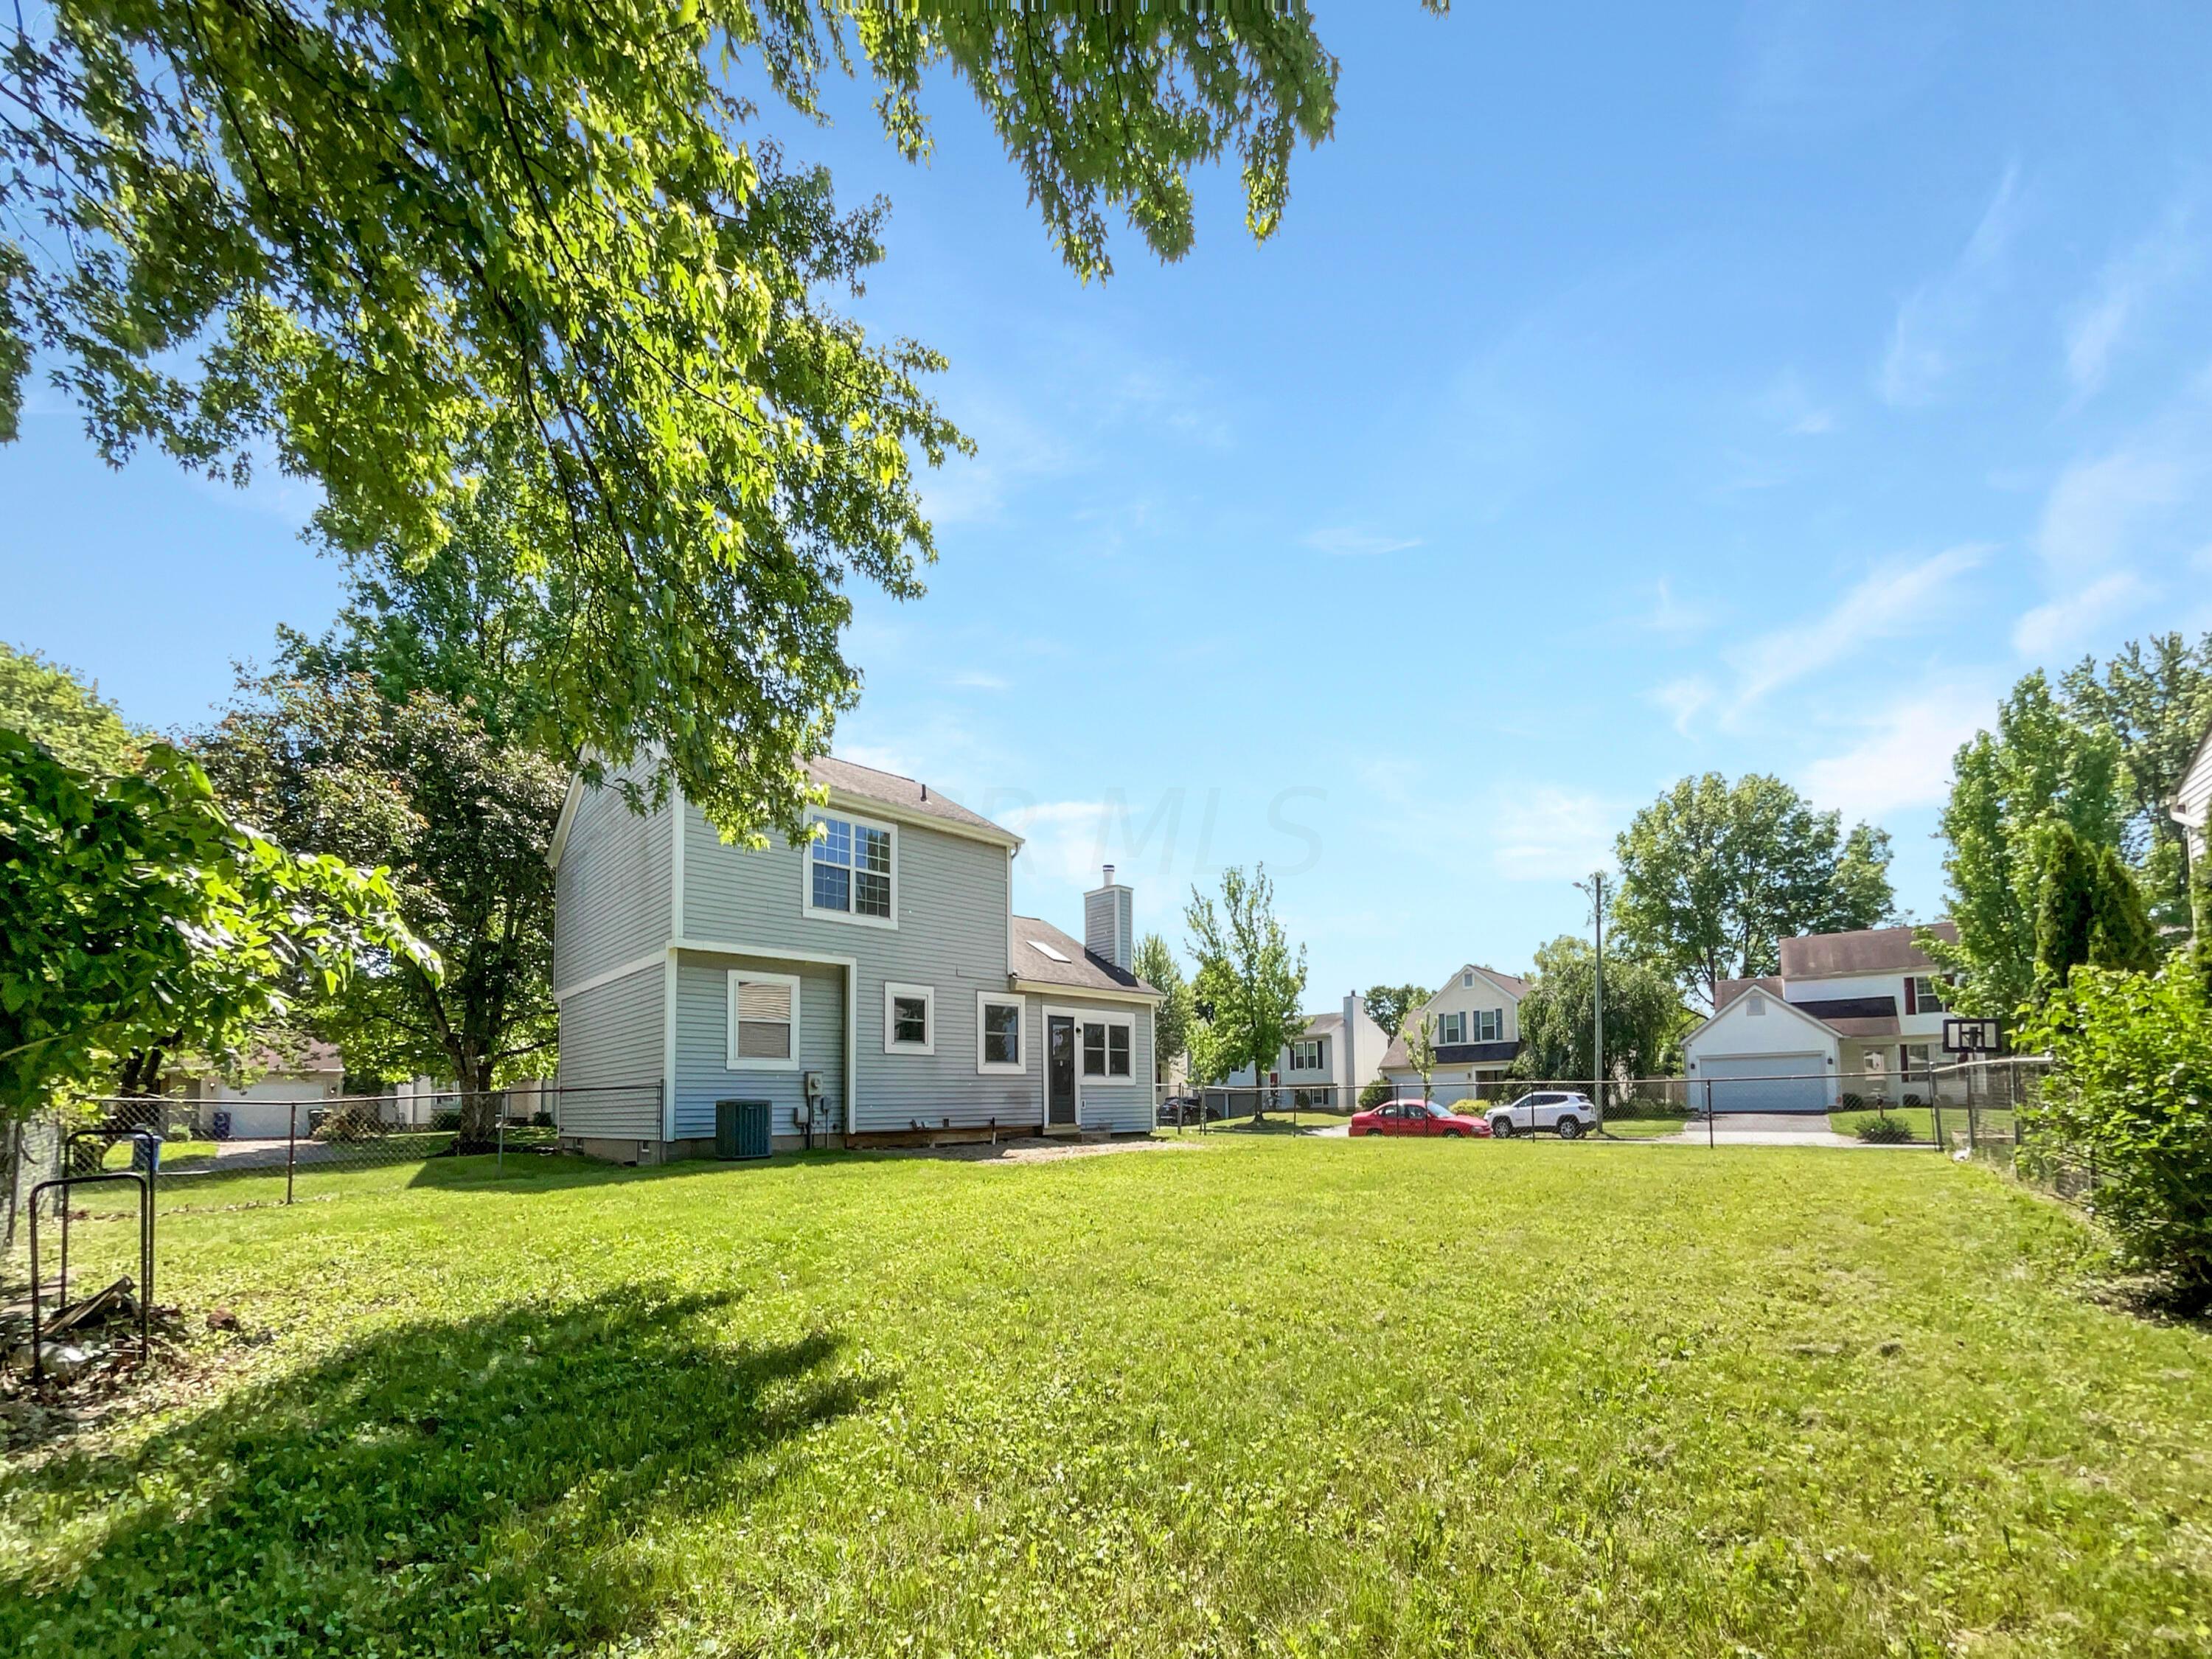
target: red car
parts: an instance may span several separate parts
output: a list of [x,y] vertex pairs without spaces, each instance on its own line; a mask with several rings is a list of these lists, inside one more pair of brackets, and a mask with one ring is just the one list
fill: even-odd
[[1436,1103],[1418,1099],[1401,1099],[1387,1102],[1354,1115],[1350,1121],[1349,1133],[1353,1136],[1373,1135],[1489,1138],[1491,1127],[1483,1118],[1464,1115]]

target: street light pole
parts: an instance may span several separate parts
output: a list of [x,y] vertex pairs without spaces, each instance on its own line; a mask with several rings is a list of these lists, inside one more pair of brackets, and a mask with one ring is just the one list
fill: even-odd
[[1602,871],[1593,873],[1588,884],[1576,883],[1577,889],[1589,895],[1592,900],[1595,944],[1594,1090],[1598,1132],[1603,1133],[1605,1121],[1604,1081],[1606,1078],[1603,1036],[1603,927],[1606,878]]

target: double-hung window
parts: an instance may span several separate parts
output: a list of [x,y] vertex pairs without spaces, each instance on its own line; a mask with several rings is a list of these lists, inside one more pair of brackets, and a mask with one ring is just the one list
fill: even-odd
[[887,1054],[933,1054],[936,1028],[933,986],[888,982],[884,986],[884,1051]]
[[800,1012],[799,980],[794,975],[734,969],[728,975],[727,1069],[794,1070],[799,1064]]
[[1291,1067],[1293,1071],[1311,1072],[1323,1069],[1323,1039],[1297,1039],[1291,1044]]
[[1467,1042],[1467,1014],[1463,1012],[1444,1012],[1440,1018],[1437,1042],[1446,1044],[1461,1044]]
[[1908,1015],[1942,1012],[1947,1010],[1942,996],[1943,982],[1933,976],[1907,976],[1905,982],[1905,1012]]
[[977,995],[978,1044],[977,1067],[978,1074],[1023,1072],[1022,1024],[1024,1003],[1020,997],[986,992]]
[[1476,1042],[1495,1042],[1502,1040],[1503,1023],[1503,1010],[1492,1009],[1475,1012],[1471,1017],[1474,1023],[1474,1032],[1471,1040]]
[[841,816],[820,815],[813,821],[818,832],[806,847],[805,915],[888,927],[896,926],[895,829]]
[[1082,1025],[1082,1075],[1087,1079],[1128,1079],[1133,1074],[1133,1024],[1126,1018],[1085,1021]]

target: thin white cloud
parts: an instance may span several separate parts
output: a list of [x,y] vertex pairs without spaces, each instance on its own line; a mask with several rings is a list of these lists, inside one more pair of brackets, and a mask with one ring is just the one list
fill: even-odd
[[1764,635],[1730,657],[1740,675],[1731,697],[1730,714],[1748,709],[1784,687],[1844,662],[1873,641],[1904,636],[1929,628],[1942,615],[1941,603],[1956,581],[1985,562],[1991,549],[1983,544],[1962,544],[1916,562],[1885,565],[1858,582],[1826,612],[1806,622]]
[[1301,538],[1304,545],[1316,551],[1336,556],[1375,556],[1413,549],[1424,544],[1420,538],[1398,537],[1353,527],[1329,527],[1313,530]]
[[1025,838],[1020,860],[1030,870],[1066,884],[1086,888],[1096,884],[1101,865],[1111,856],[1111,842],[1117,820],[1125,810],[1109,801],[1065,800],[1021,805],[996,813],[996,820]]
[[2027,658],[2047,659],[2094,639],[2100,629],[2149,598],[2153,590],[2132,571],[2122,570],[2109,574],[2082,588],[2028,611],[2016,623],[2012,639],[2016,650]]
[[1837,421],[1832,410],[1815,401],[1794,370],[1785,370],[1757,401],[1758,412],[1789,434],[1797,436],[1825,435],[1836,430]]
[[1916,693],[1895,699],[1864,724],[1859,738],[1843,751],[1815,761],[1803,769],[1801,781],[1808,795],[1820,807],[1839,811],[1850,818],[1878,817],[1887,812],[1938,805],[1948,796],[1952,762],[1959,748],[1989,722],[1995,699],[1987,687],[1954,680],[1937,680]]
[[1687,736],[1692,720],[1715,701],[1716,690],[1711,682],[1703,677],[1691,676],[1669,682],[1654,690],[1651,698],[1668,714],[1677,732]]
[[1516,881],[1559,881],[1576,879],[1612,864],[1614,838],[1622,821],[1616,804],[1597,795],[1552,785],[1538,785],[1521,789],[1503,788],[1496,794],[1492,815],[1498,838],[1492,858],[1499,875]]
[[1677,637],[1703,631],[1711,624],[1712,617],[1710,608],[1677,599],[1669,580],[1662,577],[1655,584],[1655,600],[1650,612],[1644,618],[1644,626],[1653,633]]
[[2155,441],[2122,448],[2093,461],[2075,463],[2063,470],[2046,501],[2037,537],[2037,551],[2054,577],[2076,576],[2109,566],[2118,559],[2133,528],[2144,516],[2185,498],[2199,464],[2185,460],[2165,444]]
[[2006,276],[2006,257],[2020,220],[2018,167],[2008,165],[1960,256],[1945,270],[1913,289],[1899,307],[1875,384],[1885,401],[1898,406],[1932,401],[1956,368],[1965,340],[1977,326],[1981,313]]
[[969,670],[957,672],[951,676],[949,683],[956,688],[995,691],[1008,690],[1010,683],[1002,676],[984,671]]
[[2188,211],[2179,206],[2170,211],[2160,227],[2107,263],[2090,295],[2073,311],[2063,327],[2066,370],[2078,392],[2088,396],[2102,385],[2115,352],[2148,306],[2165,290],[2190,275],[2199,263],[2200,246],[2190,231]]

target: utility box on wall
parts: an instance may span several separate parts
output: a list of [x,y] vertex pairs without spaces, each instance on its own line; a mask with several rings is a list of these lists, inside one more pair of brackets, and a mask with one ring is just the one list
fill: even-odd
[[771,1103],[763,1100],[726,1100],[716,1102],[716,1158],[727,1160],[768,1158],[773,1152]]

